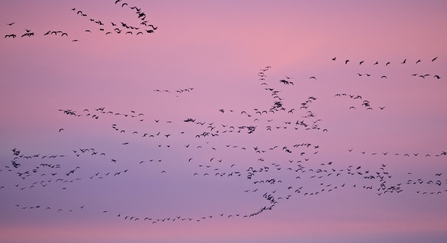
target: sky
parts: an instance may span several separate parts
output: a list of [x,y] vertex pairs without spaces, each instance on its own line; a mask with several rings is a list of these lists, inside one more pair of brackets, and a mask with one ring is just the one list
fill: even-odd
[[447,70],[446,1],[200,1],[114,1],[110,0],[88,1],[21,1],[5,0],[0,2],[0,180],[0,242],[61,242],[65,243],[92,242],[192,242],[231,243],[248,242],[310,243],[343,242],[444,242],[447,238],[447,127]]

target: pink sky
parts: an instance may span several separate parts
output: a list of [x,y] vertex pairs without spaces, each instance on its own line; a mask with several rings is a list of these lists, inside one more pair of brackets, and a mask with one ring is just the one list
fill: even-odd
[[[11,1],[0,2],[0,73],[0,233],[0,242],[305,242],[444,242],[447,237],[447,174],[446,157],[447,64],[446,1],[376,1],[368,3],[355,1],[213,1],[134,1],[123,7],[113,1]],[[145,12],[147,23],[158,27],[152,35],[145,32],[153,27],[141,25],[133,5]],[[277,203],[273,208],[253,217],[249,215],[270,204],[262,195],[272,195]],[[274,101],[280,101],[286,110],[257,114],[256,111],[270,110]],[[65,32],[69,36],[45,35],[48,30]],[[79,117],[62,114],[64,110],[73,110]],[[121,22],[141,29],[126,29]],[[12,148],[20,150],[19,157],[13,156]],[[35,36],[23,37],[27,28]],[[258,171],[249,179],[250,167]],[[14,169],[11,160],[22,165]],[[372,110],[362,105],[366,99]],[[249,135],[248,126],[257,128]],[[294,83],[285,86],[280,80]],[[124,32],[117,35],[116,26]],[[380,188],[383,181],[387,192]],[[95,24],[90,18],[105,24]],[[16,38],[5,37],[14,33]]]

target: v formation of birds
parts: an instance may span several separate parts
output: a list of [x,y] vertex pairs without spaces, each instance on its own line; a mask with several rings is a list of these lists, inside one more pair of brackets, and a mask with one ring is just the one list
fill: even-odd
[[[177,221],[194,221],[199,222],[220,217],[231,218],[235,217],[248,218],[272,211],[284,201],[304,197],[316,197],[322,194],[334,193],[347,187],[370,191],[378,196],[403,193],[416,193],[422,195],[442,196],[447,194],[447,172],[437,171],[426,177],[413,176],[411,171],[406,172],[405,181],[396,181],[386,162],[374,167],[362,164],[341,165],[335,161],[321,161],[318,156],[320,145],[304,141],[288,144],[279,144],[266,148],[255,144],[245,144],[236,139],[233,143],[218,143],[222,139],[230,135],[241,136],[251,136],[255,134],[268,134],[285,130],[299,134],[308,133],[331,133],[324,123],[324,117],[314,111],[312,106],[320,97],[308,96],[299,104],[287,104],[281,91],[298,86],[292,77],[287,76],[279,80],[268,80],[267,75],[272,66],[266,66],[258,72],[259,87],[271,97],[269,107],[240,110],[236,108],[216,108],[216,116],[239,116],[250,120],[245,124],[222,123],[217,120],[208,121],[188,116],[180,120],[170,120],[133,110],[124,111],[110,110],[105,107],[87,108],[62,108],[58,110],[61,116],[67,116],[71,119],[87,119],[91,122],[97,122],[115,120],[111,124],[100,123],[117,137],[116,151],[143,144],[163,154],[180,149],[185,156],[175,161],[168,161],[162,156],[135,158],[125,161],[108,152],[89,146],[71,149],[57,153],[42,152],[28,155],[25,148],[11,148],[11,162],[0,169],[0,175],[10,173],[17,179],[9,185],[0,185],[0,193],[9,188],[24,193],[34,190],[70,191],[74,184],[88,181],[93,184],[98,180],[118,180],[131,177],[135,169],[151,171],[159,176],[169,177],[172,169],[168,164],[178,163],[182,166],[193,168],[194,172],[187,175],[192,181],[200,177],[210,180],[235,180],[241,183],[241,191],[263,201],[264,205],[245,212],[219,212],[203,215],[169,215],[158,217],[148,214],[129,214],[126,210],[116,211],[105,208],[97,212],[120,220],[137,221],[155,224]],[[85,30],[86,34],[96,31],[105,34],[144,35],[156,32],[157,27],[147,22],[145,13],[138,7],[117,0],[113,3],[122,8],[128,8],[135,11],[139,26],[134,26],[124,22],[118,23],[108,22],[91,17],[81,9],[72,8],[74,14],[91,22],[92,28]],[[417,158],[425,161],[445,159],[447,152],[427,153],[420,151],[359,151],[347,148],[346,155],[355,154],[372,158],[396,156],[405,159]],[[333,99],[348,99],[352,104],[345,109],[355,112],[361,108],[369,112],[382,112],[387,110],[386,104],[377,104],[360,94],[346,93],[333,93]],[[16,202],[15,207],[22,210],[39,210],[61,213],[82,210],[90,206],[87,200],[84,204],[68,208],[61,205],[57,207],[26,202]],[[359,60],[355,61],[346,59],[341,61],[345,65],[383,65],[390,69],[394,65],[420,65],[424,60],[404,60],[398,63]],[[227,160],[225,154],[235,152],[249,156],[257,166],[247,166],[234,159]],[[194,92],[196,87],[185,87],[173,90],[156,89],[152,92],[180,95]],[[22,32],[7,33],[4,38],[33,37],[39,33],[26,29]],[[103,167],[98,171],[84,170],[86,157],[98,162]],[[410,73],[409,77],[438,80],[442,77],[436,73]],[[385,74],[352,73],[360,78],[393,79]],[[60,30],[45,30],[39,35],[69,37],[70,33]],[[181,124],[185,126],[185,131],[165,130],[171,124]],[[69,132],[68,128],[59,127],[54,130],[62,136]],[[308,77],[307,82],[319,82],[318,74]],[[128,120],[135,122],[137,129],[128,127]],[[280,154],[284,161],[272,159],[272,155]],[[424,61],[433,63],[437,61],[437,56]],[[338,57],[332,57],[327,62],[339,62]],[[17,24],[11,21],[7,25],[12,28]],[[71,40],[77,42],[81,37]]]

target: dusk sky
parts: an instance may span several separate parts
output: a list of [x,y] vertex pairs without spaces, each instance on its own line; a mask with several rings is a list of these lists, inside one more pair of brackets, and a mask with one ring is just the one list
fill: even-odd
[[107,243],[179,242],[236,243],[327,243],[419,242],[446,243],[447,236],[447,1],[233,1],[182,1],[104,0],[30,1],[2,0],[0,7],[0,242],[22,243]]

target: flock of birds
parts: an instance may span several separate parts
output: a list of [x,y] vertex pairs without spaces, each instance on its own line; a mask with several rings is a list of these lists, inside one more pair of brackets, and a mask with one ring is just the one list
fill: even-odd
[[[429,175],[416,176],[411,172],[396,177],[385,162],[377,166],[359,163],[347,165],[336,161],[323,161],[318,158],[322,146],[308,141],[298,141],[287,144],[279,144],[268,146],[245,142],[244,137],[258,134],[267,136],[275,132],[301,132],[330,133],[323,120],[312,107],[320,98],[313,96],[306,96],[297,104],[288,103],[283,91],[297,85],[290,76],[270,82],[267,77],[272,67],[267,65],[258,72],[259,85],[268,96],[269,106],[242,110],[224,107],[216,109],[216,116],[243,117],[235,123],[203,120],[193,117],[186,117],[180,120],[164,120],[136,110],[124,111],[109,110],[105,107],[85,108],[81,111],[63,108],[58,110],[61,115],[76,119],[87,119],[105,126],[118,139],[112,151],[104,151],[95,147],[87,146],[59,153],[42,152],[29,154],[16,147],[11,150],[11,160],[0,169],[0,177],[4,174],[12,175],[16,180],[8,184],[0,185],[0,196],[4,190],[16,190],[18,194],[33,190],[66,191],[73,190],[73,185],[80,183],[93,183],[99,180],[119,180],[135,176],[141,171],[147,171],[168,177],[172,172],[171,164],[178,164],[194,180],[200,178],[238,181],[241,185],[241,192],[260,199],[265,204],[247,212],[216,213],[204,215],[168,215],[161,217],[155,215],[135,214],[103,208],[97,212],[123,220],[149,222],[153,224],[178,221],[203,221],[221,217],[230,218],[250,218],[271,210],[284,201],[302,197],[314,197],[322,194],[333,193],[347,188],[371,191],[379,196],[408,192],[424,195],[447,195],[447,172],[437,171]],[[123,22],[112,22],[93,18],[83,10],[75,8],[71,9],[74,14],[89,21],[94,27],[84,30],[85,34],[97,31],[104,34],[143,35],[154,33],[158,27],[148,23],[146,14],[138,6],[130,6],[126,1],[114,0],[116,7],[132,9],[140,23],[136,26]],[[70,213],[89,208],[88,201],[76,207],[68,207],[16,202],[15,207],[22,210],[41,210],[60,213]],[[445,159],[446,151],[435,153],[414,151],[400,152],[375,152],[359,151],[361,155],[380,156],[393,155],[416,159]],[[386,106],[374,105],[360,94],[336,93],[334,99],[350,99],[353,103],[348,110],[362,109],[384,111]],[[115,152],[136,144],[145,146],[152,151],[159,151],[151,156],[132,156],[124,162]],[[192,92],[195,87],[174,90],[156,89],[152,92],[181,95]],[[4,38],[33,37],[36,32],[25,28],[25,32],[5,34]],[[42,35],[67,37],[72,35],[62,30],[46,30]],[[181,151],[184,156],[173,162],[161,155]],[[100,169],[93,171],[84,162],[86,158],[99,162]],[[439,74],[426,74],[411,73],[413,77],[441,79]],[[229,155],[248,156],[253,160],[246,164]],[[56,131],[63,137],[69,128],[57,127]],[[389,66],[395,64],[388,61],[382,64],[377,61],[370,64]],[[356,73],[360,77],[372,77],[372,73]],[[317,76],[309,76],[308,80],[319,82]],[[411,62],[405,58],[399,65],[404,65]],[[346,154],[356,153],[355,149],[347,149]],[[358,65],[368,65],[367,61],[361,60]],[[388,79],[388,75],[377,75],[382,79]],[[417,66],[422,60],[410,61]],[[346,58],[344,65],[354,63]],[[6,24],[13,28],[15,21]],[[430,62],[435,62],[439,57],[433,57]],[[186,127],[182,130],[175,130],[179,127]],[[137,128],[128,126],[133,123]],[[332,61],[339,61],[335,56]]]
[[[135,26],[125,22],[109,22],[93,18],[82,10],[75,8],[70,9],[77,15],[84,18],[88,18],[90,22],[96,25],[96,28],[85,29],[84,33],[92,33],[92,31],[98,31],[103,33],[106,35],[116,34],[131,35],[139,35],[152,34],[159,28],[148,22],[146,13],[142,11],[141,7],[133,6],[129,6],[129,4],[125,2],[119,0],[114,2],[116,6],[117,5],[121,6],[121,8],[127,7],[131,10],[135,11],[135,13],[139,22],[139,25]],[[4,38],[15,39],[18,35],[22,38],[27,37],[31,37],[35,36],[35,32],[29,29],[25,29],[25,32],[20,34],[13,33],[5,34]],[[43,36],[54,36],[67,37],[69,36],[68,32],[60,30],[47,30],[49,31],[44,31]],[[6,24],[11,27],[12,27],[17,23],[11,22]],[[72,39],[72,42],[78,42],[80,39]]]
[[[321,147],[317,144],[300,141],[295,143],[267,146],[243,143],[243,137],[286,130],[301,132],[330,132],[325,126],[322,118],[313,111],[312,105],[319,99],[311,95],[298,104],[287,104],[281,92],[284,85],[293,85],[291,76],[272,82],[267,82],[267,74],[271,67],[267,66],[258,73],[260,85],[270,96],[271,105],[267,107],[242,110],[223,108],[216,110],[216,115],[243,116],[245,123],[221,123],[190,117],[179,120],[163,120],[138,111],[132,110],[126,112],[109,110],[105,107],[93,108],[86,108],[79,112],[73,109],[59,109],[60,114],[75,119],[89,119],[93,122],[107,121],[110,131],[118,136],[115,151],[136,144],[144,144],[149,150],[168,154],[172,151],[183,151],[184,157],[175,161],[170,161],[162,156],[145,157],[137,158],[133,155],[130,162],[115,157],[113,152],[106,152],[92,147],[76,148],[67,153],[53,154],[42,153],[28,154],[17,148],[12,149],[12,161],[0,169],[0,173],[10,173],[18,178],[16,182],[8,187],[18,191],[43,190],[70,190],[73,184],[89,181],[104,180],[117,180],[130,177],[134,173],[147,170],[160,175],[170,176],[172,168],[167,165],[175,163],[189,169],[191,180],[195,178],[218,178],[222,180],[235,180],[244,185],[242,192],[260,198],[264,205],[247,212],[218,213],[198,216],[184,215],[167,215],[163,217],[141,214],[137,215],[105,208],[98,212],[124,220],[149,222],[153,224],[177,221],[194,221],[199,222],[216,218],[250,218],[273,209],[283,201],[301,197],[310,197],[350,188],[367,190],[380,196],[403,193],[408,191],[422,195],[447,195],[447,176],[442,170],[423,177],[416,176],[411,172],[398,176],[399,181],[385,162],[376,167],[366,164],[357,164],[343,165],[335,161],[321,161],[318,157]],[[37,204],[15,203],[16,208],[24,210],[39,210],[71,213],[89,207],[88,202],[76,207],[68,208]],[[435,154],[412,151],[404,152],[375,152],[359,151],[363,155],[389,155],[427,159],[447,156],[447,151],[440,151]],[[335,93],[334,98],[348,98],[356,101],[367,110],[384,110],[386,106],[374,106],[359,94]],[[81,162],[87,157],[104,164],[102,169],[97,171],[84,170],[85,164]],[[229,154],[249,155],[254,160],[248,165],[233,158],[227,158]],[[235,143],[218,143],[221,138],[225,140],[231,136],[236,136]],[[177,93],[190,92],[194,87],[172,91]],[[67,128],[56,129],[62,136],[67,132]],[[165,130],[185,125],[185,130]],[[127,126],[133,122],[140,129],[132,129]],[[154,90],[154,92],[170,93],[170,90]],[[5,189],[9,185],[0,185],[0,192]],[[126,165],[126,168],[118,168],[113,165]],[[353,153],[355,149],[349,149],[346,153]],[[355,109],[354,105],[348,109]]]
[[[418,77],[424,79],[431,76],[435,79],[441,79],[441,76],[437,74],[432,74],[426,73],[422,74],[418,73],[411,73],[412,78],[413,77]],[[361,73],[357,72],[358,77],[369,77],[374,76],[370,73]],[[366,63],[365,60],[361,60],[358,64],[359,66],[363,65],[363,66],[367,65],[367,61]],[[399,65],[410,64],[410,61],[407,62],[407,59],[404,59]],[[382,79],[388,79],[388,75],[376,75]],[[417,60],[413,62],[415,66],[416,65],[422,62],[422,59],[417,59]],[[372,62],[372,66],[380,65],[379,61]],[[384,65],[386,67],[390,65],[392,65],[390,61],[386,61]],[[351,61],[347,58],[344,62],[345,65],[348,65]],[[430,62],[434,62],[439,58],[437,57],[433,57]],[[337,57],[333,57],[331,61],[337,61]]]

